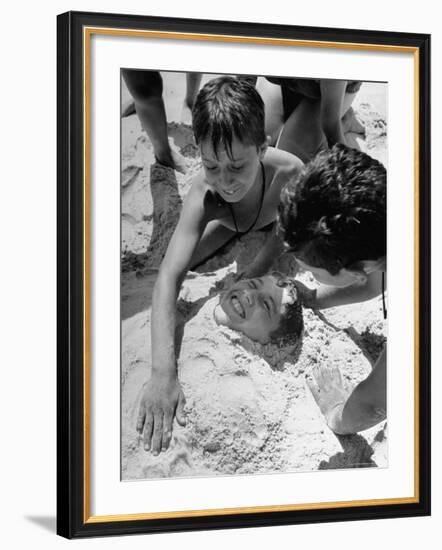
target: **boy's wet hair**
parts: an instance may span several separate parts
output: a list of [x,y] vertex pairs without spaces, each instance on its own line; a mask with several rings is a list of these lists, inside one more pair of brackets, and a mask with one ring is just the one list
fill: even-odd
[[231,158],[232,155],[232,142],[235,137],[243,143],[254,145],[258,148],[266,141],[264,126],[264,105],[261,97],[253,85],[246,80],[228,76],[222,76],[209,81],[199,92],[192,111],[193,127],[196,143],[199,144],[206,139],[210,139],[216,157],[220,149],[224,149]]
[[285,241],[300,259],[311,266],[325,269],[334,276],[342,269],[357,265],[362,260],[377,260],[386,256],[386,169],[381,163],[364,153],[338,143],[329,150],[319,153],[303,170],[298,179],[289,182],[282,192],[279,210],[279,228]]
[[[280,323],[277,329],[270,334],[270,339],[272,343],[276,343],[280,346],[289,346],[298,344],[303,332],[304,325],[303,322],[303,315],[301,301],[297,298],[293,304],[286,304],[282,313]],[[294,283],[292,280],[285,278],[280,278],[277,282],[278,286],[285,287],[290,291],[290,287],[295,287]]]

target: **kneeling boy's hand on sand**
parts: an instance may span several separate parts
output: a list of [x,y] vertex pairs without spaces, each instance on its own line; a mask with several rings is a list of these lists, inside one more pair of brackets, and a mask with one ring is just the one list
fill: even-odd
[[164,376],[166,377],[152,377],[147,383],[140,404],[136,428],[140,435],[144,435],[144,449],[147,451],[151,450],[152,454],[156,456],[162,451],[166,451],[169,446],[172,434],[173,419],[175,415],[179,424],[183,426],[186,424],[184,412],[185,398],[177,377]]
[[336,415],[342,414],[342,409],[347,399],[349,393],[345,386],[339,369],[335,367],[328,368],[326,367],[315,367],[312,372],[311,377],[306,377],[307,384],[321,412],[324,416],[330,428],[334,425],[334,419]]

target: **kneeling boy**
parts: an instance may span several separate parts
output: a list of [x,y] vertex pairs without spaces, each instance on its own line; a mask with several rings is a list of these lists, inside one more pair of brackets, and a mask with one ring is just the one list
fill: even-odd
[[[331,149],[319,154],[304,169],[300,177],[288,184],[282,193],[281,199],[279,225],[285,243],[294,254],[300,266],[311,273],[323,285],[316,290],[310,290],[298,283],[298,289],[302,291],[304,305],[319,309],[364,301],[382,294],[385,318],[386,314],[384,295],[386,279],[386,170],[382,164],[360,151],[338,144]],[[345,390],[338,369],[318,369],[313,379],[309,384],[313,394],[331,429],[337,433],[354,433],[371,427],[386,418],[386,351],[385,348],[369,376],[349,393]]]
[[[193,109],[193,127],[196,141],[200,150],[203,168],[195,177],[185,201],[178,224],[169,244],[153,291],[152,312],[152,374],[141,401],[137,425],[138,432],[144,433],[144,447],[155,455],[169,447],[174,416],[182,425],[185,421],[183,413],[184,397],[178,378],[174,342],[175,332],[176,300],[187,270],[201,263],[229,241],[250,231],[262,228],[275,221],[281,190],[290,178],[296,178],[303,164],[295,155],[268,147],[264,129],[264,107],[261,97],[253,86],[245,81],[230,77],[221,77],[208,82],[199,93]],[[265,272],[266,266],[261,264],[258,271]],[[266,246],[272,249],[272,237]],[[263,249],[261,258],[268,258]]]

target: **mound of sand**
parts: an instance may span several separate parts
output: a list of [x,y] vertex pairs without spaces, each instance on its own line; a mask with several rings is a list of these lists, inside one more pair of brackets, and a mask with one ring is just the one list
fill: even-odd
[[[268,350],[256,343],[246,346],[242,335],[214,323],[213,310],[219,298],[212,292],[230,269],[225,269],[213,274],[194,277],[185,282],[180,296],[178,333],[183,331],[178,366],[180,379],[186,398],[187,425],[184,429],[175,423],[173,439],[169,450],[157,458],[144,451],[135,430],[137,411],[143,385],[150,374],[150,308],[123,323],[123,425],[122,453],[123,459],[123,479],[197,475],[261,473],[314,470],[323,467],[345,467],[376,464],[372,457],[381,428],[377,427],[360,436],[346,437],[346,451],[342,452],[338,439],[327,427],[305,384],[305,375],[316,364],[337,365],[351,386],[366,377],[370,370],[370,365],[363,351],[346,331],[335,327],[309,310],[304,312],[306,329],[296,363],[280,349],[273,349],[272,362],[267,359]],[[274,359],[279,353],[283,359],[275,368]],[[376,465],[385,466],[385,459],[381,458]]]
[[[123,163],[122,186],[122,474],[123,480],[168,477],[306,471],[321,469],[387,465],[386,422],[357,436],[336,437],[327,427],[305,383],[305,377],[315,365],[338,366],[351,387],[367,376],[385,341],[386,328],[379,298],[363,304],[330,310],[319,316],[309,310],[304,311],[305,331],[301,349],[295,354],[276,349],[269,350],[226,328],[216,327],[213,318],[213,308],[217,302],[216,291],[227,283],[232,273],[250,262],[265,239],[265,232],[251,233],[200,268],[200,273],[190,273],[180,293],[178,333],[180,337],[179,376],[186,398],[187,425],[184,429],[176,423],[170,449],[156,457],[144,451],[135,428],[138,406],[144,385],[150,376],[150,307],[153,284],[193,175],[201,165],[189,128],[175,123],[168,125],[171,142],[187,158],[188,174],[182,175],[155,163],[150,142],[142,131],[135,115],[122,120]],[[362,99],[354,111],[366,127],[367,136],[362,148],[380,160],[385,161],[385,120]],[[292,257],[286,256],[277,268],[293,275],[297,271]],[[309,287],[316,283],[307,273],[299,276]]]

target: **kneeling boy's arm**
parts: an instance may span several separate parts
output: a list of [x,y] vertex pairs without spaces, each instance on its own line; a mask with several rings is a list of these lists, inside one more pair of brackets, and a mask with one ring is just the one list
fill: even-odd
[[267,236],[266,241],[264,245],[252,263],[244,274],[245,277],[250,278],[258,277],[267,273],[275,262],[285,250],[283,241],[276,231],[276,223],[271,231]]
[[152,307],[152,374],[168,372],[172,376],[176,371],[176,365],[174,349],[175,317],[176,300],[193,253],[204,229],[204,208],[198,194],[191,190],[183,206],[181,215],[162,262],[158,278],[155,284]]
[[196,196],[187,201],[162,263],[153,294],[151,323],[152,339],[152,365],[151,378],[147,384],[140,404],[137,430],[144,435],[144,445],[146,450],[152,449],[154,455],[168,448],[172,433],[173,419],[176,413],[179,423],[184,424],[183,409],[185,399],[177,377],[175,347],[176,300],[193,252],[199,240],[204,227],[203,207]]
[[369,376],[355,387],[344,404],[336,408],[327,420],[329,426],[335,433],[342,434],[351,434],[366,430],[380,422],[386,418],[386,351],[385,348]]
[[309,306],[315,309],[325,309],[338,306],[345,305],[367,301],[380,295],[382,291],[382,272],[373,272],[368,275],[366,283],[361,286],[355,284],[348,287],[341,288],[331,287],[322,284],[316,291],[315,298]]

